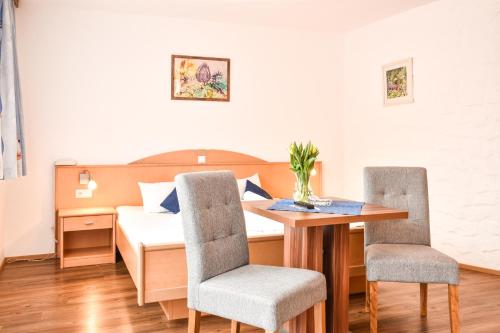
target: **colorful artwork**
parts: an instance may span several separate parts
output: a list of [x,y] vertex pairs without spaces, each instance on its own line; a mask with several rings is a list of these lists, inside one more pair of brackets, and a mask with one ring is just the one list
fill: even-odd
[[223,58],[198,57],[177,55],[172,55],[172,83],[171,98],[177,100],[194,100],[217,101],[230,101],[230,60]]
[[413,103],[413,85],[412,62],[411,58],[383,66],[384,84],[384,105],[388,105],[408,103]]
[[387,98],[389,99],[407,96],[407,74],[406,67],[400,67],[390,70],[388,70],[386,74],[387,88]]

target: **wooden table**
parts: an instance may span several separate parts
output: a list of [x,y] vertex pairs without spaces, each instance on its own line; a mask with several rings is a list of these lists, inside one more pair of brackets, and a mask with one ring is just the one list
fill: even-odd
[[[350,223],[359,222],[373,222],[387,220],[404,219],[408,218],[408,212],[370,204],[365,205],[360,215],[344,215],[266,210],[274,203],[274,200],[243,202],[244,209],[251,212],[284,224],[284,265],[288,267],[305,268],[323,272],[327,280],[326,327],[328,333],[347,333],[349,325],[349,239]],[[313,314],[311,310],[290,321],[289,326],[289,333],[296,333],[313,332]]]

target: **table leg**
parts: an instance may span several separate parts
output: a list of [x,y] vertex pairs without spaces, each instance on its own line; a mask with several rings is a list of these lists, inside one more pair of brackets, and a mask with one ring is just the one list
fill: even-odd
[[[303,268],[319,271],[322,271],[323,265],[323,227],[295,228],[285,226],[284,253],[284,265],[288,267]],[[293,333],[314,332],[314,311],[310,309],[289,322],[287,326],[288,332]]]
[[350,229],[349,224],[340,224],[342,225],[326,226],[324,232],[324,243],[325,247],[324,264],[325,267],[324,272],[327,279],[327,284],[326,321],[326,325],[327,333],[347,333],[349,325],[349,243]]
[[333,287],[332,283],[333,277],[333,258],[332,260],[333,252],[332,254],[333,246],[333,226],[325,226],[323,230],[324,243],[323,268],[324,266],[323,272],[326,278],[327,284],[327,298],[325,304],[325,319],[326,333],[333,333]]

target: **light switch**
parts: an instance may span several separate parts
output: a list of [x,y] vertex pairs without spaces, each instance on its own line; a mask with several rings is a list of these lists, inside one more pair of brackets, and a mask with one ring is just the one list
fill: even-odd
[[199,155],[198,158],[198,164],[205,164],[206,162],[206,156],[204,155]]

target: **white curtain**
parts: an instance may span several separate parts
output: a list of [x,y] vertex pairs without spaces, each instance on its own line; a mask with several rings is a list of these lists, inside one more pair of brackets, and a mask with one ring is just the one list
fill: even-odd
[[14,11],[12,0],[1,0],[0,14],[0,136],[1,140],[0,171],[0,179],[11,179],[26,175],[26,163],[21,99],[18,68],[16,42],[16,35]]

